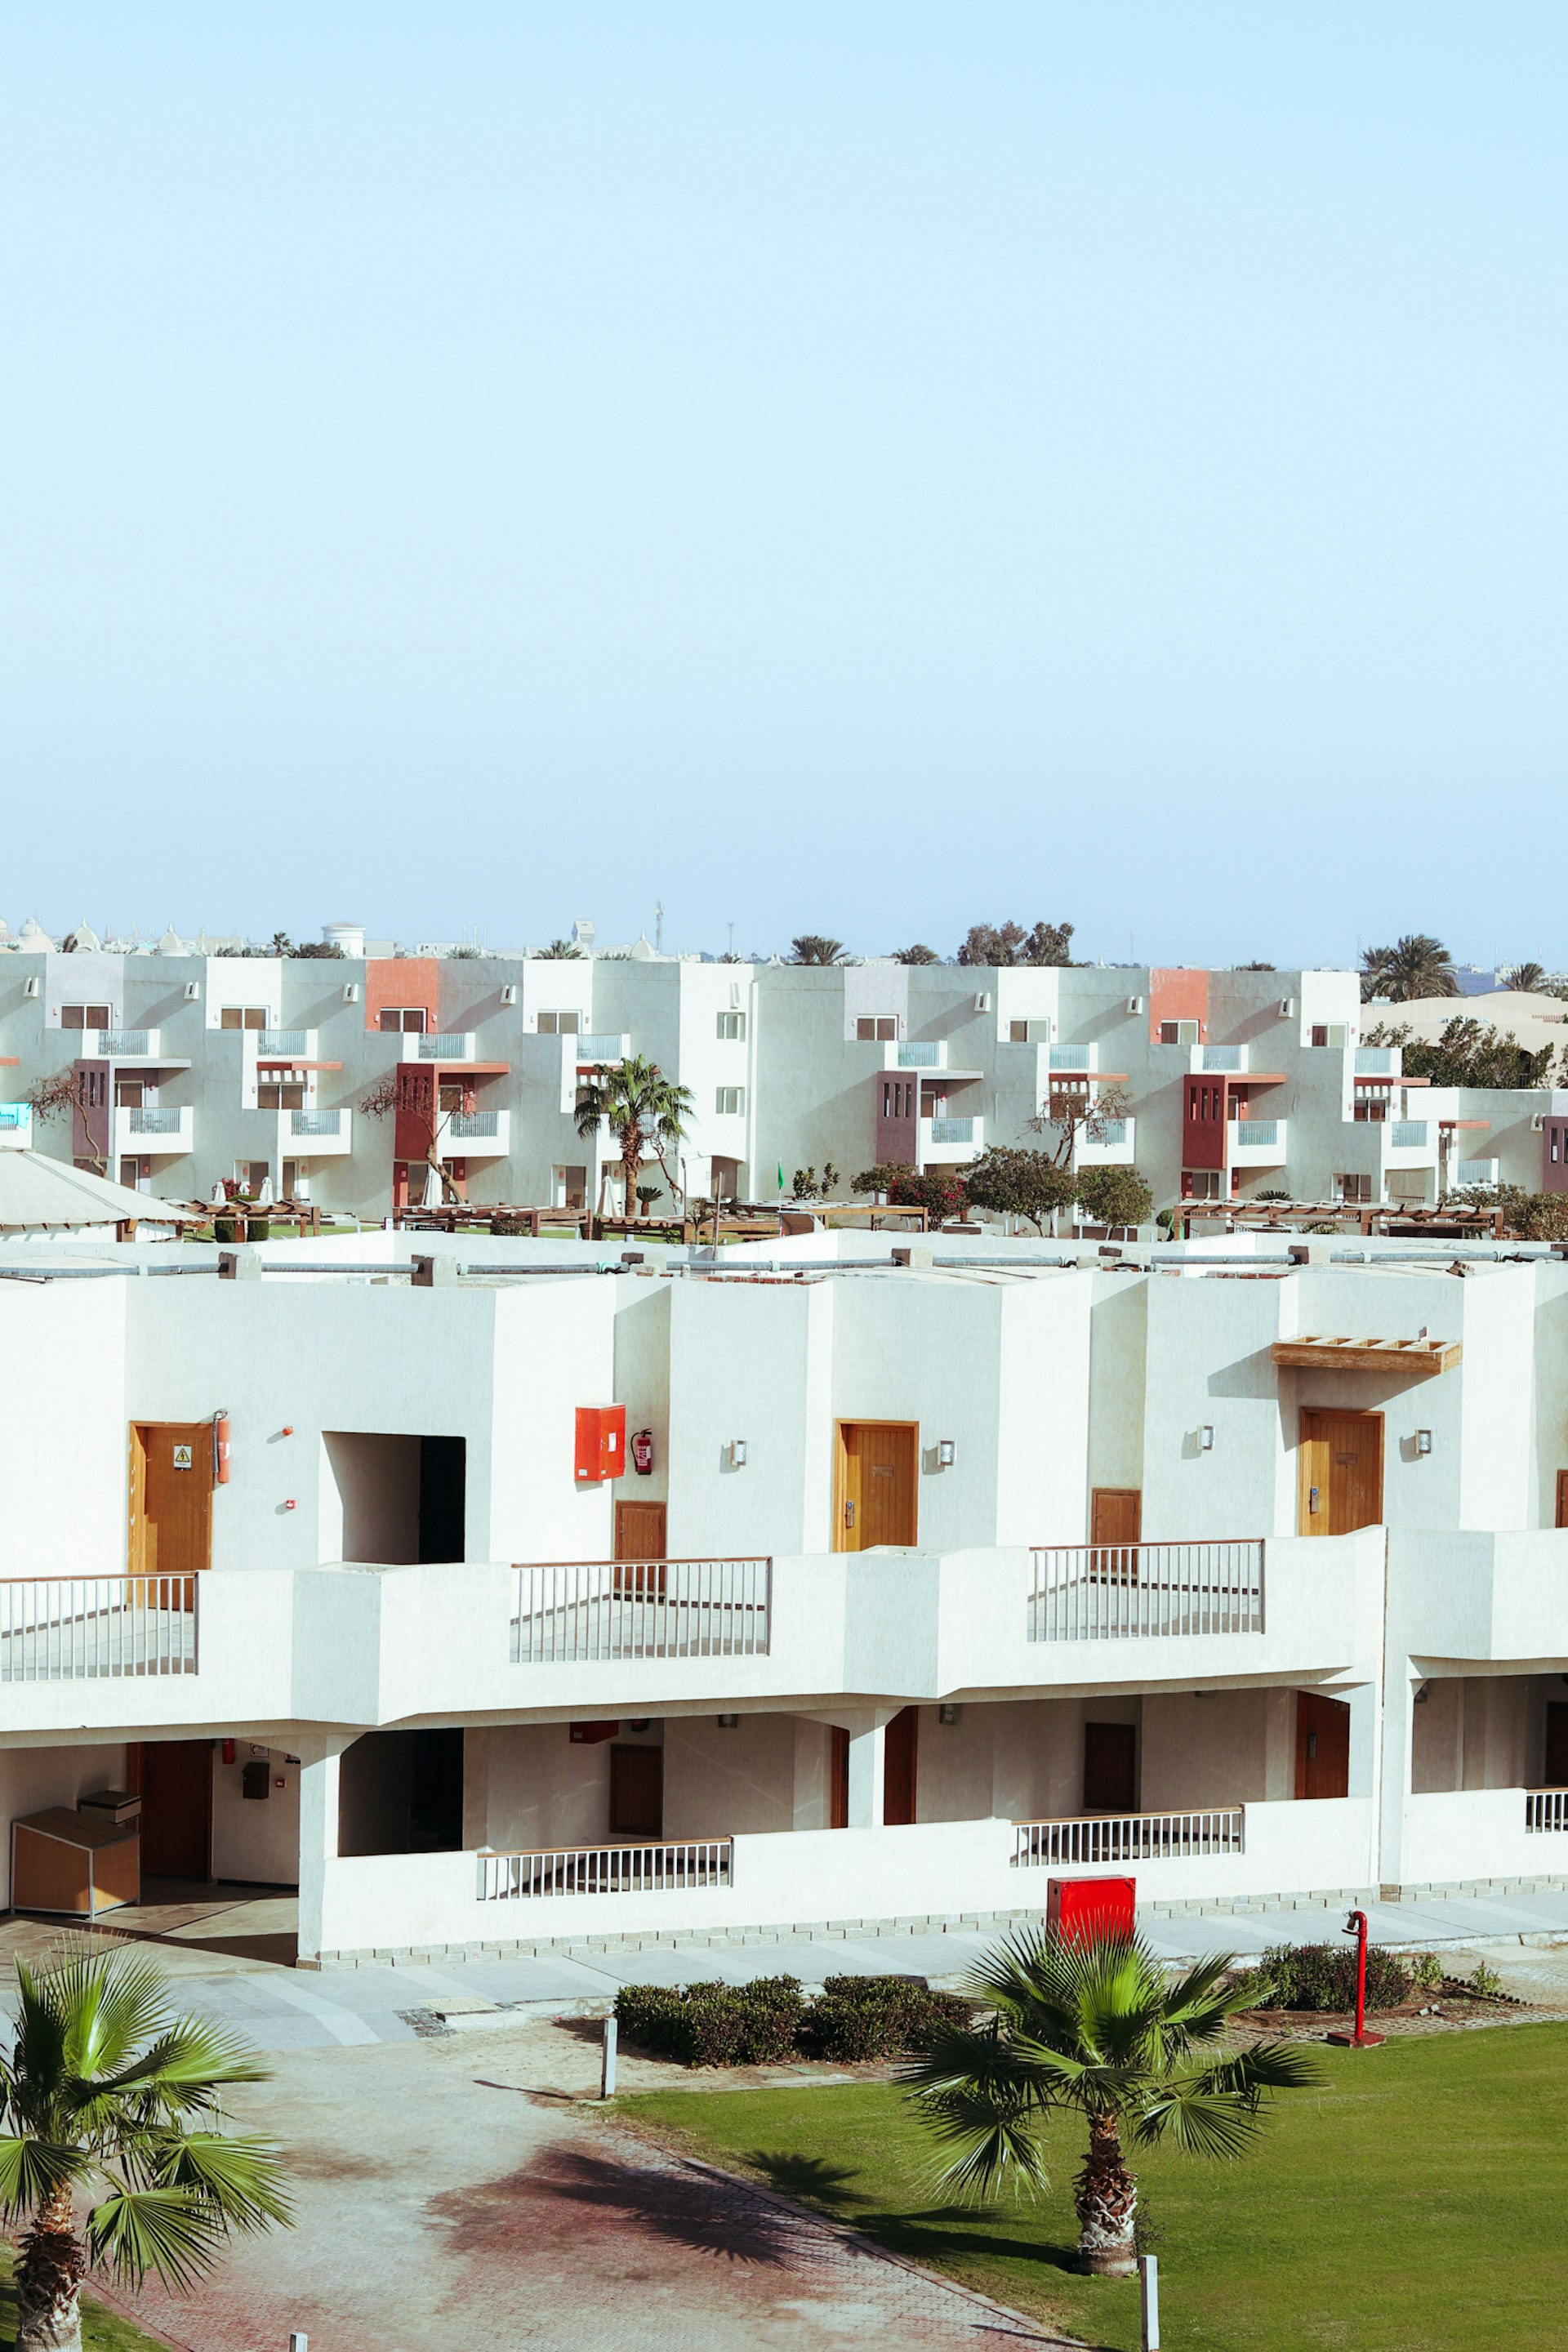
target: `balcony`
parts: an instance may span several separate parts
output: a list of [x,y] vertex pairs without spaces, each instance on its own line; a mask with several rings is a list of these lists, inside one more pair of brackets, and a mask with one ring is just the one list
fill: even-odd
[[0,1149],[29,1149],[33,1140],[33,1114],[31,1105],[25,1103],[0,1103]]
[[317,1058],[318,1032],[312,1029],[268,1029],[245,1033],[247,1042],[253,1038],[258,1059],[307,1062]]
[[1131,1865],[1213,1855],[1239,1855],[1245,1852],[1245,1808],[1237,1807],[1186,1811],[1064,1817],[1015,1824],[1014,1867],[1123,1869]]
[[1467,1881],[1561,1876],[1568,1864],[1568,1819],[1563,1790],[1514,1786],[1405,1796],[1399,1878],[1406,1886],[1457,1885]]
[[516,1610],[511,1629],[511,1658],[525,1664],[650,1658],[766,1655],[768,1649],[772,1561],[757,1559],[533,1564],[519,1567]]
[[155,1028],[133,1030],[100,1030],[81,1032],[81,1057],[89,1059],[105,1059],[114,1062],[158,1062],[161,1057],[161,1032]]
[[1247,1072],[1249,1049],[1246,1045],[1197,1045],[1190,1048],[1190,1071],[1194,1074],[1241,1074]]
[[1264,1627],[1264,1546],[1259,1540],[1037,1548],[1032,1553],[1032,1584],[1027,1603],[1026,1637],[1032,1643],[1262,1633]]
[[1473,1187],[1495,1188],[1499,1181],[1499,1162],[1496,1157],[1485,1160],[1459,1160],[1455,1166],[1451,1183],[1455,1189]]
[[1391,1118],[1379,1122],[1369,1122],[1378,1128],[1381,1138],[1382,1158],[1384,1168],[1435,1169],[1437,1157],[1437,1123],[1427,1119]]
[[472,1062],[476,1056],[475,1033],[405,1032],[399,1033],[399,1059],[404,1062],[439,1062],[451,1063]]
[[116,1156],[166,1157],[186,1155],[194,1150],[194,1107],[188,1104],[177,1107],[117,1105],[114,1113],[114,1148]]
[[979,1158],[984,1150],[984,1119],[981,1116],[961,1117],[942,1116],[920,1118],[917,1138],[917,1166],[921,1169],[933,1165],[963,1164]]
[[1237,1118],[1227,1122],[1228,1162],[1233,1167],[1283,1167],[1287,1158],[1288,1120],[1280,1118]]
[[928,1040],[888,1044],[885,1048],[885,1068],[900,1070],[921,1069],[945,1069],[947,1066],[947,1042]]
[[1098,1122],[1099,1133],[1092,1134],[1080,1127],[1075,1146],[1074,1165],[1079,1169],[1099,1166],[1131,1166],[1135,1158],[1135,1120],[1131,1118],[1106,1118]]
[[444,1160],[505,1157],[510,1151],[510,1110],[506,1109],[456,1111],[442,1116],[437,1140],[438,1156]]
[[1357,1077],[1383,1077],[1398,1078],[1402,1074],[1402,1047],[1384,1045],[1373,1046],[1359,1045],[1354,1050],[1353,1073]]
[[1099,1045],[1097,1041],[1085,1044],[1066,1044],[1053,1045],[1048,1048],[1047,1067],[1051,1073],[1094,1073],[1099,1067]]
[[346,1156],[352,1150],[353,1117],[349,1108],[300,1108],[279,1112],[279,1158],[311,1160],[323,1157]]
[[118,1577],[23,1580],[0,1582],[0,1684],[192,1675],[197,1671],[198,1578]]
[[630,1034],[584,1032],[568,1041],[568,1055],[574,1067],[579,1070],[616,1066],[629,1057],[631,1051]]

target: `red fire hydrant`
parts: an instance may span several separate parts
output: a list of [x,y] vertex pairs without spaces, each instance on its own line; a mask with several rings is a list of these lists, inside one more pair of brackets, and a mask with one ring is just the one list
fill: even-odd
[[1360,2048],[1381,2045],[1385,2037],[1365,2031],[1365,1993],[1368,1924],[1365,1913],[1358,1909],[1351,1911],[1343,1932],[1357,1936],[1357,1977],[1354,2033],[1331,2032],[1325,2039],[1335,2044]]

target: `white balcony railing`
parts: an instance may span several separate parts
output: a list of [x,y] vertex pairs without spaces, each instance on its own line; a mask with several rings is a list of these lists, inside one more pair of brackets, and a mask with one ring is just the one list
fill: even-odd
[[526,1564],[519,1567],[510,1654],[514,1663],[539,1664],[702,1656],[764,1655],[768,1654],[772,1563],[769,1558],[679,1560]]
[[1260,1540],[1221,1541],[1035,1548],[1032,1552],[1033,1578],[1028,1602],[1027,1638],[1032,1641],[1107,1640],[1263,1633],[1264,1607],[1263,1545]]
[[1387,1122],[1386,1129],[1388,1145],[1394,1150],[1426,1149],[1428,1143],[1429,1123],[1424,1120],[1398,1119]]
[[621,1064],[630,1052],[630,1036],[624,1033],[589,1033],[577,1034],[573,1043],[572,1050],[577,1066],[605,1066]]
[[289,1115],[289,1132],[293,1139],[325,1139],[337,1137],[342,1133],[346,1114],[342,1108],[323,1109],[295,1108]]
[[1054,1045],[1048,1048],[1048,1069],[1053,1072],[1095,1072],[1098,1067],[1099,1043]]
[[1247,1068],[1247,1048],[1244,1045],[1205,1045],[1195,1050],[1194,1067],[1198,1071],[1213,1073],[1243,1072]]
[[258,1057],[271,1058],[287,1055],[306,1059],[310,1058],[314,1033],[305,1029],[268,1029],[255,1033]]
[[1354,1074],[1363,1076],[1397,1076],[1402,1075],[1402,1047],[1384,1045],[1371,1046],[1358,1045],[1354,1050]]
[[475,1052],[475,1033],[404,1032],[402,1037],[401,1058],[406,1061],[432,1061],[460,1062],[473,1060]]
[[453,1112],[447,1120],[446,1132],[453,1140],[470,1140],[498,1137],[500,1113],[493,1111]]
[[945,1041],[914,1041],[898,1044],[890,1066],[903,1069],[919,1068],[939,1068],[945,1066],[946,1048]]
[[82,1050],[85,1057],[117,1060],[151,1058],[159,1053],[159,1032],[155,1029],[136,1030],[97,1030],[84,1033]]
[[1234,1124],[1235,1141],[1241,1149],[1276,1146],[1279,1141],[1282,1121],[1270,1119],[1237,1119]]
[[668,1843],[605,1845],[478,1855],[478,1901],[491,1902],[531,1897],[625,1895],[650,1892],[674,1892],[731,1885],[733,1850],[728,1838]]
[[1488,1160],[1461,1160],[1458,1161],[1453,1181],[1458,1188],[1483,1187],[1491,1188],[1498,1184],[1499,1161],[1494,1158]]
[[1017,1867],[1051,1867],[1062,1865],[1116,1866],[1168,1860],[1241,1853],[1245,1851],[1242,1807],[1203,1811],[1070,1817],[1015,1824],[1014,1864]]
[[1556,1788],[1526,1790],[1525,1830],[1531,1833],[1568,1833],[1568,1789]]
[[192,1674],[197,1671],[197,1599],[200,1579],[195,1577],[6,1580],[0,1583],[0,1682],[32,1682]]

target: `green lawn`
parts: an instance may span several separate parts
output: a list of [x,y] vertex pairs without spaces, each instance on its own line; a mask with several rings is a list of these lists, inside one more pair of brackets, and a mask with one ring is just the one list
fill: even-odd
[[[129,2322],[84,2296],[82,2334],[84,2352],[167,2352],[163,2339],[151,2336]],[[14,2256],[9,2249],[0,2248],[0,2343],[9,2347],[15,2336],[17,2321],[16,2305],[11,2284]]]
[[[1494,2352],[1506,2346],[1568,2348],[1568,2026],[1544,2025],[1441,2034],[1360,2053],[1324,2050],[1325,2087],[1275,2101],[1258,2152],[1234,2166],[1209,2165],[1161,2151],[1140,2160],[1143,2199],[1161,2266],[1163,2336],[1171,2352],[1280,2352],[1280,2347],[1328,2347],[1336,2352]],[[1139,2341],[1136,2283],[1088,2282],[1072,2273],[1071,2179],[1081,2153],[1071,2127],[1056,2126],[1051,2143],[1052,2194],[1043,2204],[946,2209],[931,2196],[931,2145],[894,2086],[876,2084],[840,2088],[662,2093],[617,2102],[627,2119],[730,2168],[748,2173],[1109,2352],[1134,2352]]]

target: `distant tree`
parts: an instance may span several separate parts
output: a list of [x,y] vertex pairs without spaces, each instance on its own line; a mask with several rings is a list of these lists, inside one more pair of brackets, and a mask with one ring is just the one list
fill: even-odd
[[1033,1132],[1054,1133],[1057,1139],[1053,1155],[1058,1164],[1066,1166],[1074,1160],[1083,1139],[1098,1145],[1109,1142],[1131,1112],[1131,1096],[1126,1088],[1113,1085],[1092,1089],[1058,1085],[1049,1090],[1045,1110],[1026,1122]]
[[1523,1091],[1548,1085],[1555,1051],[1550,1045],[1534,1052],[1521,1045],[1511,1032],[1500,1033],[1474,1016],[1458,1016],[1447,1023],[1436,1041],[1418,1039],[1409,1024],[1376,1024],[1367,1034],[1364,1043],[1402,1047],[1402,1066],[1405,1076],[1427,1079],[1432,1085]]
[[939,1222],[963,1213],[967,1204],[964,1181],[949,1171],[918,1171],[906,1164],[879,1163],[857,1175],[851,1181],[851,1190],[859,1194],[883,1194],[890,1204],[924,1208],[930,1217]]
[[1537,992],[1541,991],[1548,976],[1545,969],[1540,962],[1527,961],[1513,967],[1506,975],[1505,985],[1509,991]]
[[1430,997],[1457,995],[1460,992],[1449,952],[1440,941],[1428,934],[1403,935],[1394,945],[1370,948],[1363,952],[1361,992],[1363,1002],[1381,997],[1396,1003]]
[[1020,1217],[1034,1224],[1037,1232],[1044,1234],[1047,1218],[1054,1223],[1057,1213],[1071,1204],[1075,1190],[1072,1171],[1042,1150],[993,1145],[965,1171],[964,1188],[969,1202],[975,1207],[997,1215]]
[[23,1099],[28,1104],[37,1123],[45,1126],[73,1118],[79,1105],[84,1108],[79,1139],[96,1173],[106,1178],[109,1172],[108,1129],[110,1116],[107,1107],[98,1120],[89,1113],[83,1101],[80,1077],[73,1066],[53,1075],[37,1079],[23,1090]]
[[957,955],[959,964],[1005,967],[1025,965],[1062,967],[1068,965],[1074,925],[1037,922],[1027,933],[1017,922],[1008,921],[997,926],[980,923],[971,928]]
[[911,966],[927,966],[938,963],[941,960],[936,951],[926,944],[917,944],[893,952],[893,960],[902,964]]
[[359,1107],[363,1115],[378,1119],[400,1116],[405,1119],[404,1140],[411,1131],[424,1147],[418,1157],[419,1163],[436,1172],[444,1206],[463,1198],[440,1155],[438,1146],[452,1114],[440,1108],[438,1087],[432,1097],[416,1089],[400,1066],[384,1072],[362,1098]]
[[342,947],[336,942],[318,941],[302,943],[282,950],[295,960],[343,960],[345,952]]
[[544,948],[536,951],[539,960],[578,960],[582,958],[583,950],[577,943],[558,938],[552,940]]
[[636,1194],[641,1215],[646,1218],[653,1202],[660,1196],[661,1187],[656,1184],[639,1184],[636,1188]]
[[1273,971],[1278,968],[1273,962],[1259,960],[1236,965],[1234,969],[1246,971]]
[[806,934],[796,937],[792,941],[793,953],[789,961],[796,965],[822,967],[841,965],[849,960],[841,942],[825,936]]
[[287,932],[279,930],[273,934],[269,948],[262,951],[271,957],[279,959],[292,956],[296,951]]
[[1100,1165],[1078,1171],[1075,1186],[1078,1202],[1090,1221],[1109,1226],[1138,1226],[1147,1222],[1152,1214],[1153,1199],[1151,1188],[1135,1168]]
[[679,1198],[679,1190],[669,1171],[666,1152],[682,1139],[693,1106],[692,1091],[666,1078],[658,1065],[640,1055],[630,1055],[618,1065],[598,1069],[579,1082],[574,1114],[577,1133],[584,1139],[592,1137],[602,1120],[607,1124],[619,1150],[626,1215],[631,1215],[640,1165],[646,1156],[657,1159],[673,1198]]
[[1515,1184],[1498,1187],[1463,1187],[1451,1190],[1446,1196],[1447,1202],[1458,1207],[1503,1210],[1507,1237],[1529,1240],[1568,1241],[1568,1194],[1529,1193]]
[[792,1195],[796,1201],[828,1200],[840,1178],[835,1164],[827,1160],[819,1178],[815,1167],[795,1170],[792,1186]]

